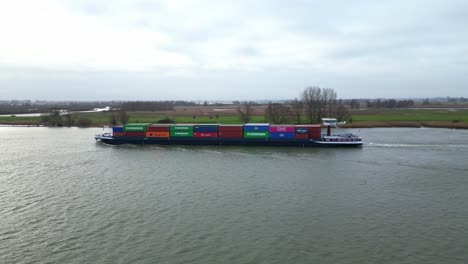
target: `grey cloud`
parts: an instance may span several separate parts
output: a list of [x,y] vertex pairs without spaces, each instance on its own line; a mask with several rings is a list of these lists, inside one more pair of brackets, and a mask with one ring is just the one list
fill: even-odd
[[[157,68],[145,73],[125,73],[64,72],[23,67],[18,69],[6,64],[0,67],[2,73],[13,77],[4,78],[0,75],[1,96],[12,99],[27,95],[34,99],[201,99],[261,99],[294,98],[304,86],[315,85],[336,88],[340,97],[393,97],[468,96],[467,54],[468,30],[468,2],[459,0],[451,1],[406,1],[402,0],[387,2],[365,0],[355,1],[295,1],[265,0],[253,1],[241,0],[235,2],[237,8],[227,10],[221,5],[209,5],[210,1],[198,2],[206,5],[206,10],[218,14],[213,20],[207,20],[198,27],[191,27],[192,17],[174,17],[163,3],[150,1],[127,2],[131,6],[130,11],[139,15],[132,16],[134,28],[167,34],[173,42],[156,48],[186,55],[201,63],[206,55],[199,50],[207,44],[235,36],[239,42],[225,52],[234,55],[245,56],[252,60],[265,54],[256,43],[280,40],[290,33],[306,38],[312,36],[336,44],[336,48],[331,48],[322,55],[330,67],[308,66],[301,69],[291,69],[284,65],[273,65],[266,70],[253,73],[236,69],[221,70],[189,69],[194,75],[172,77],[158,74],[170,70]],[[113,2],[71,1],[69,5],[89,15],[104,15],[112,11],[115,16],[127,14],[125,10],[114,11]],[[277,28],[256,32],[250,31],[262,20],[274,21]],[[353,71],[345,72],[333,71],[347,61],[355,61]],[[388,65],[392,68],[374,72],[367,68]],[[113,92],[113,97],[100,92],[110,87]]]
[[261,51],[254,47],[250,46],[243,46],[245,47],[241,47],[234,50],[234,52],[240,55],[249,56],[257,56],[261,54]]

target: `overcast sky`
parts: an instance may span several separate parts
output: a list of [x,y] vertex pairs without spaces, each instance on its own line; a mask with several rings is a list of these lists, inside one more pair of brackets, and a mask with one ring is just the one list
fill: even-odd
[[131,99],[163,100],[169,99],[204,100],[285,99],[297,97],[301,90],[307,86],[333,87],[341,98],[468,96],[468,0],[357,1],[243,0],[230,1],[192,0],[164,0],[160,1],[120,0],[105,1],[91,0],[0,0],[0,99],[92,100]]

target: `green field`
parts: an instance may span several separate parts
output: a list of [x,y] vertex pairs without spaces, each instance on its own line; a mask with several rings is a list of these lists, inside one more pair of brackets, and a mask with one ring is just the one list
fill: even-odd
[[[193,116],[182,115],[168,116],[155,113],[141,112],[129,112],[129,122],[155,123],[159,120],[169,117],[177,123],[212,123],[235,124],[242,123],[238,116],[219,116],[218,118],[206,116],[196,116],[194,119]],[[74,119],[85,118],[91,119],[93,124],[98,125],[104,125],[109,123],[111,113],[101,112],[95,113],[80,113],[72,115]],[[0,123],[12,124],[17,123],[32,122],[40,122],[42,117],[22,117],[0,116]],[[253,116],[251,122],[265,122],[264,116]]]
[[[157,114],[153,113],[139,112],[129,112],[128,114],[130,118],[128,122],[134,122],[151,123],[155,123],[159,120],[169,117],[177,123],[215,123],[232,124],[241,123],[241,122],[238,116],[219,116],[218,118],[206,116],[197,116],[194,119],[193,116],[181,115],[170,116]],[[74,115],[78,118],[82,117],[86,118],[90,118],[94,123],[109,123],[110,113],[104,113],[84,113]],[[252,116],[252,122],[263,122],[265,121],[263,116]]]
[[[430,110],[408,109],[398,110],[400,109],[378,109],[376,110],[356,110],[351,113],[352,124],[370,124],[373,122],[385,122],[388,124],[399,122],[413,122],[415,125],[427,122],[438,122],[441,124],[455,123],[464,124],[468,124],[468,109],[452,110]],[[205,115],[197,115],[194,119],[192,115],[179,115],[165,114],[154,112],[129,112],[129,122],[155,123],[159,120],[169,117],[177,123],[211,123],[234,124],[242,123],[237,115],[219,115],[218,117]],[[96,113],[81,113],[73,114],[73,119],[86,118],[91,119],[93,125],[98,126],[109,125],[111,113],[107,112],[98,112]],[[28,117],[0,116],[0,124],[27,124],[36,125],[41,123],[41,117]],[[265,122],[264,116],[252,116],[251,122],[257,123],[261,122]],[[307,120],[304,116],[303,120]]]
[[383,121],[385,122],[392,121],[399,122],[403,121],[424,122],[438,121],[441,122],[452,122],[456,121],[466,123],[468,123],[468,110],[419,110],[406,109],[402,110],[372,110],[354,111],[352,115],[352,121],[355,122]]
[[6,116],[0,116],[0,121],[14,122],[15,121],[39,121],[40,119],[40,117],[24,117]]

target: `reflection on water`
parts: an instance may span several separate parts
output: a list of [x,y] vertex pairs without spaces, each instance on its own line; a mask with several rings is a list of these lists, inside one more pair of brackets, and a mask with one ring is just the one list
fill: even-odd
[[463,130],[386,128],[359,130],[367,145],[357,149],[268,147],[206,146],[109,146],[94,141],[93,136],[99,129],[57,128],[2,128],[0,132],[0,216],[0,263],[293,263],[464,263],[468,258],[468,191],[468,164],[468,132]]

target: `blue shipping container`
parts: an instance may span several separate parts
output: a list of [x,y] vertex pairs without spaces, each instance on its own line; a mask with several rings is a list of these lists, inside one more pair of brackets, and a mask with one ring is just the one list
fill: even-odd
[[270,138],[273,139],[294,139],[295,137],[295,133],[279,132],[270,132]]
[[113,132],[124,132],[123,126],[115,126],[112,128]]
[[269,130],[269,126],[267,125],[244,125],[244,131],[249,132],[253,131],[256,132],[268,132]]
[[217,132],[218,130],[218,126],[194,126],[194,132]]

